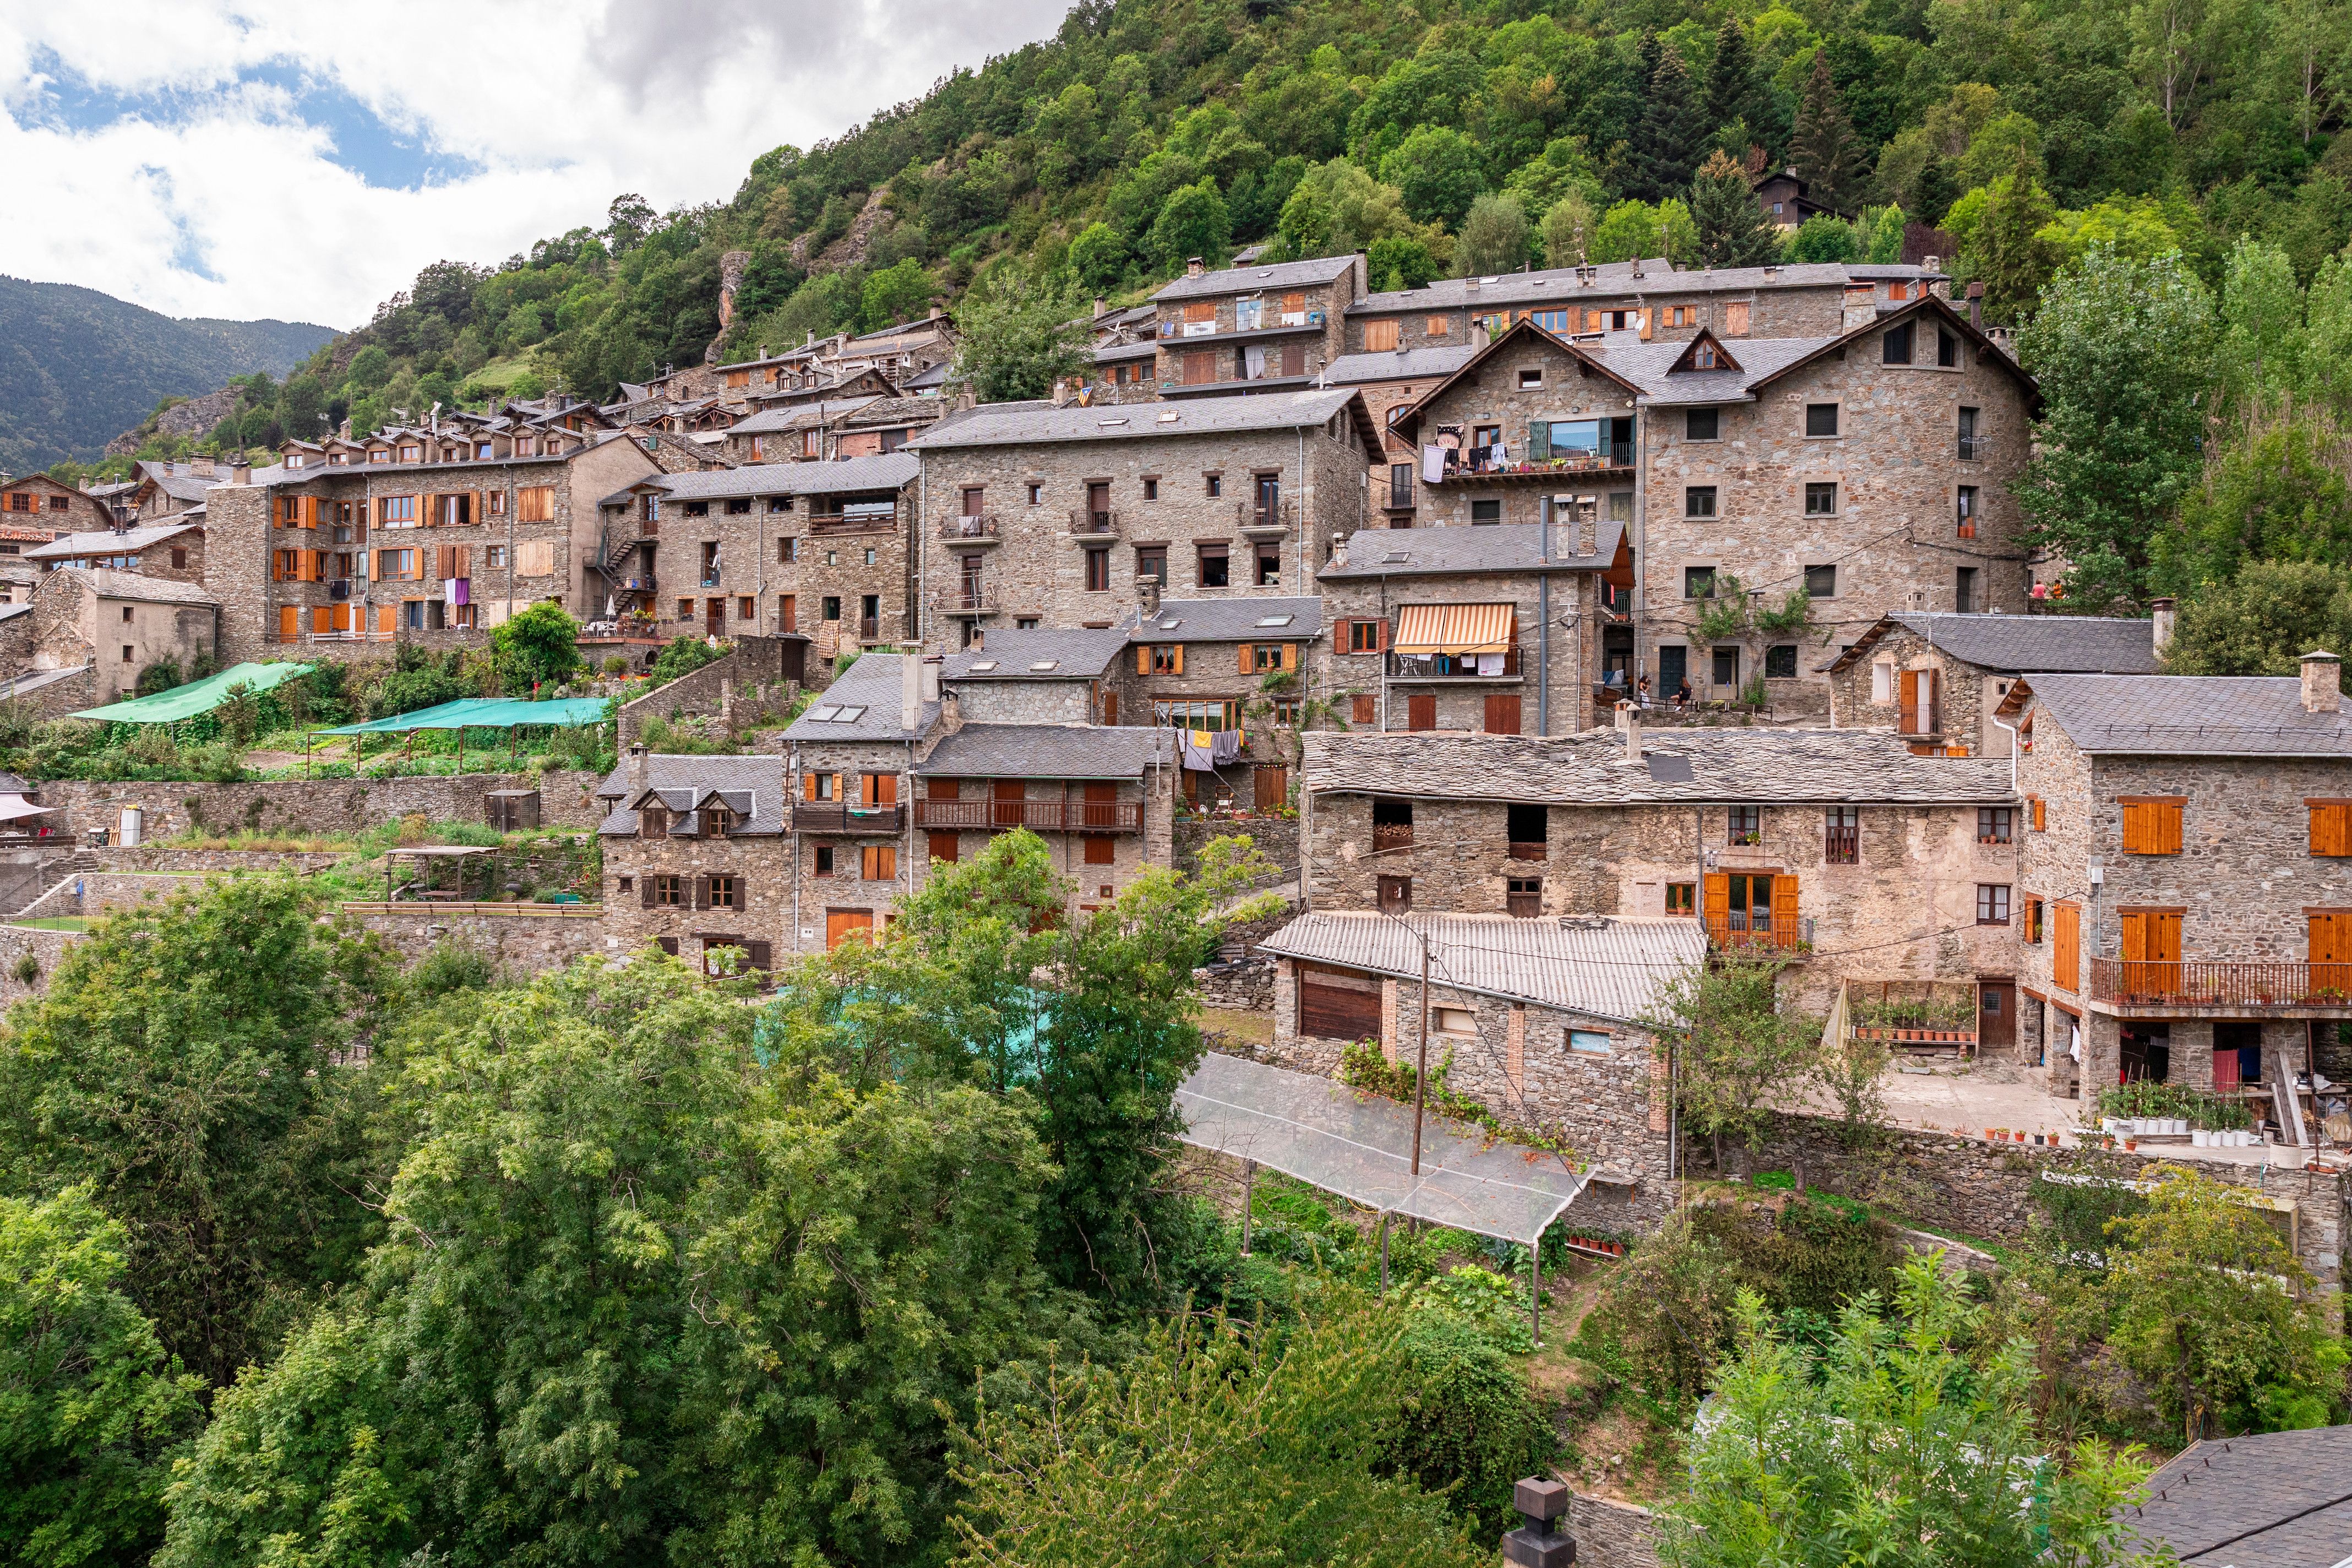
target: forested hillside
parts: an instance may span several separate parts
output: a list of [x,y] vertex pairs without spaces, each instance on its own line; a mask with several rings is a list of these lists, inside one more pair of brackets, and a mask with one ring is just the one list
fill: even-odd
[[0,469],[21,474],[68,458],[92,456],[114,435],[139,423],[163,396],[207,393],[236,375],[255,373],[282,374],[335,335],[328,327],[273,321],[177,320],[86,288],[0,277]]

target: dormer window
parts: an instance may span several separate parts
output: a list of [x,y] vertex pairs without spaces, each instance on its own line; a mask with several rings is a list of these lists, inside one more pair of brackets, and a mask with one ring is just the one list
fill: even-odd
[[703,836],[710,837],[725,837],[731,826],[733,814],[724,805],[713,805],[703,809],[701,829]]
[[422,448],[420,444],[403,444],[399,448],[399,460],[404,463],[413,463],[420,461],[422,457]]
[[1717,350],[1712,343],[1702,342],[1695,346],[1691,358],[1691,368],[1695,370],[1708,371],[1718,368],[1719,357]]
[[292,453],[287,455],[284,460],[285,466],[290,469],[298,469],[305,467],[306,459],[303,454],[298,453]]

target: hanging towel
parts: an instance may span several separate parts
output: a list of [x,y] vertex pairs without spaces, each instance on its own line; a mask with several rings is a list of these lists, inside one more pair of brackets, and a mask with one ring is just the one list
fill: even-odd
[[1424,447],[1423,454],[1423,480],[1426,483],[1438,483],[1443,481],[1444,466],[1444,449],[1433,444]]
[[1189,743],[1195,747],[1206,751],[1213,747],[1213,732],[1205,729],[1195,728],[1188,731]]
[[1212,738],[1211,754],[1213,765],[1224,765],[1238,760],[1242,751],[1244,737],[1239,731],[1217,731]]
[[1193,732],[1185,732],[1180,747],[1182,768],[1192,771],[1213,772],[1215,764],[1211,747],[1194,743]]

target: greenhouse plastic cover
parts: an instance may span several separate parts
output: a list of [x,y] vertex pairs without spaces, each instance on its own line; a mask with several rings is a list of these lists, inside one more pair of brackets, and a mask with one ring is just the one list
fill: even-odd
[[319,731],[330,735],[349,735],[471,728],[504,729],[525,725],[579,726],[604,722],[609,713],[606,699],[577,698],[537,701],[495,699],[462,699],[398,715]]
[[226,700],[229,688],[241,684],[258,695],[315,668],[310,664],[280,662],[277,663],[240,663],[207,678],[153,695],[74,712],[71,717],[105,721],[139,723],[172,722],[209,712]]
[[1412,1174],[1412,1108],[1326,1079],[1211,1053],[1178,1089],[1175,1101],[1188,1126],[1181,1138],[1188,1144],[1248,1159],[1370,1208],[1529,1246],[1580,1193],[1588,1180],[1559,1154],[1493,1140],[1434,1114],[1424,1117],[1420,1175]]

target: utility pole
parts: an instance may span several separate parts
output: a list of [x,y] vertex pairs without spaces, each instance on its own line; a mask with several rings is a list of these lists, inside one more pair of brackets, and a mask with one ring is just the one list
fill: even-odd
[[1421,937],[1423,956],[1419,997],[1419,1023],[1416,1068],[1413,1134],[1412,1151],[1411,1174],[1417,1179],[1420,1170],[1423,1113],[1427,1071],[1426,1052],[1429,1016],[1430,949],[1425,934]]

